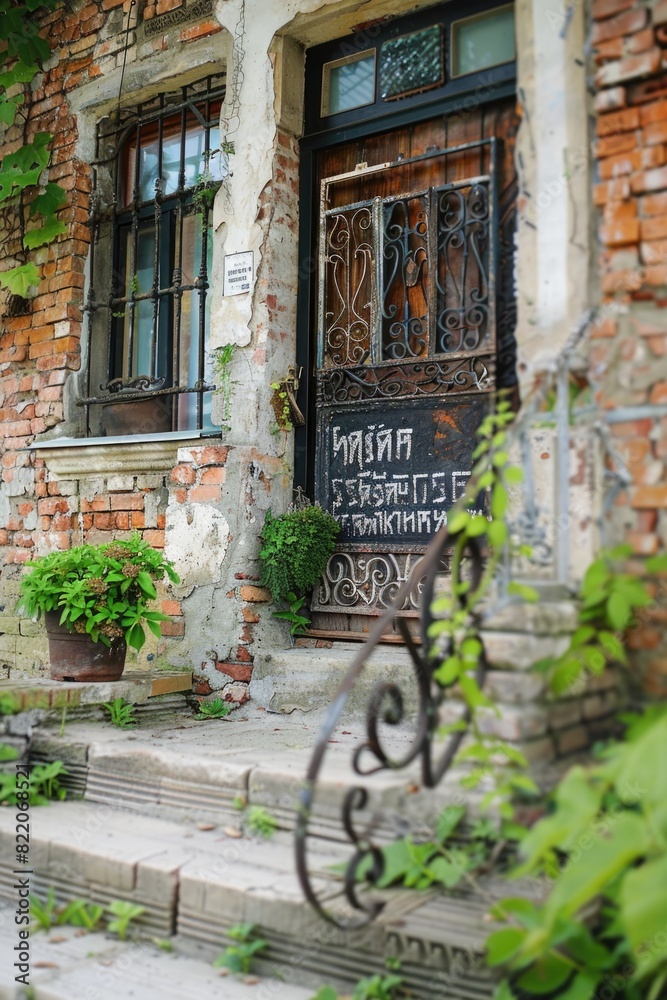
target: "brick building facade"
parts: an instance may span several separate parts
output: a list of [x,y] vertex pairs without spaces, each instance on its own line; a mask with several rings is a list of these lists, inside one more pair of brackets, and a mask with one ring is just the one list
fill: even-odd
[[[69,228],[54,244],[32,252],[42,274],[37,296],[20,309],[3,292],[0,336],[0,420],[4,439],[0,496],[0,549],[3,611],[0,617],[0,664],[6,673],[46,670],[46,645],[40,627],[15,610],[22,565],[36,553],[119,537],[135,530],[174,559],[184,583],[162,596],[163,638],[142,652],[140,661],[194,666],[198,693],[245,701],[255,652],[287,641],[258,582],[258,538],[266,509],[284,510],[294,486],[293,434],[276,425],[272,388],[300,358],[296,346],[299,226],[304,213],[301,145],[304,116],[303,54],[336,38],[372,38],[372,26],[435,5],[411,0],[253,2],[137,3],[67,3],[41,21],[53,52],[29,93],[27,133],[54,133],[49,179],[65,188],[69,202],[57,215]],[[598,300],[604,308],[590,335],[587,372],[601,417],[632,473],[632,484],[615,499],[611,535],[629,538],[639,560],[662,549],[667,541],[667,324],[667,67],[667,3],[647,0],[596,0],[591,4],[521,0],[516,5],[519,192],[515,260],[519,383],[526,389],[563,344],[577,316]],[[89,434],[90,411],[79,404],[97,391],[87,372],[97,370],[96,316],[111,295],[91,258],[91,240],[103,247],[111,203],[100,182],[99,122],[112,119],[116,108],[136,108],[215,74],[227,78],[222,106],[211,104],[232,144],[226,177],[212,207],[209,351],[233,343],[230,411],[220,393],[213,393],[210,420],[163,434],[144,424],[135,439]],[[667,649],[662,638],[665,610],[659,609],[630,638],[652,692],[667,686]],[[599,495],[571,512],[569,582],[581,576],[580,551],[601,504]],[[248,295],[223,296],[224,255],[252,250],[256,269]],[[9,266],[16,251],[10,217],[5,218],[0,266]],[[23,141],[20,123],[2,133],[0,152],[11,152]],[[462,110],[486,101],[479,90],[447,111],[466,123]],[[126,156],[140,158],[141,138]]]

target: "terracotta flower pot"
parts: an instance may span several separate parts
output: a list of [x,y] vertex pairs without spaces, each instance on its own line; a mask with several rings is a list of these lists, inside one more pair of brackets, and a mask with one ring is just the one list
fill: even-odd
[[60,612],[45,612],[45,624],[49,643],[50,665],[50,674],[52,679],[64,681],[95,682],[114,681],[120,679],[124,669],[127,647],[124,639],[113,640],[110,647],[102,643],[93,641],[87,633],[70,632],[65,625],[59,625]]

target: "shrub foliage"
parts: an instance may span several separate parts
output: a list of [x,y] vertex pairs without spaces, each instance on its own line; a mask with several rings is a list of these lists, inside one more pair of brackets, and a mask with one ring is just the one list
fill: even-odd
[[319,506],[311,505],[274,517],[269,510],[261,536],[260,560],[262,573],[261,580],[262,585],[268,587],[275,601],[287,598],[287,594],[303,595],[315,585],[326,567],[327,562],[334,548],[340,529],[336,520]]

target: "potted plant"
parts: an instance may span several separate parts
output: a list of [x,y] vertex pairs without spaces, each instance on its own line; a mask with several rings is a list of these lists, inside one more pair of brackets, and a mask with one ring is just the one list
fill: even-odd
[[49,645],[51,678],[59,680],[96,681],[118,680],[123,672],[127,645],[139,651],[145,643],[145,625],[156,635],[160,635],[159,623],[169,617],[149,608],[149,602],[157,597],[155,583],[167,578],[176,583],[180,581],[172,564],[136,534],[127,540],[111,542],[96,546],[88,545],[52,552],[26,564],[28,572],[21,582],[23,606],[28,614],[33,616],[44,612]]

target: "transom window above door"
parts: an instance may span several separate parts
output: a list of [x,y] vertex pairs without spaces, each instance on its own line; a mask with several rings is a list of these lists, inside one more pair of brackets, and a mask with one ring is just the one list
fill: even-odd
[[306,102],[306,125],[309,132],[337,127],[350,122],[368,119],[391,113],[402,103],[420,103],[436,98],[466,94],[483,86],[495,86],[514,77],[516,53],[513,3],[494,3],[469,0],[465,3],[451,3],[390,21],[361,26],[356,33],[339,40],[309,49],[307,58],[308,94],[320,93],[319,105],[312,101]]
[[[93,253],[93,283],[88,306],[93,314],[94,371],[85,405],[104,414],[109,395],[130,407],[148,394],[161,395],[159,430],[210,429],[212,373],[207,351],[211,300],[209,284],[212,256],[210,215],[215,194],[228,169],[220,142],[219,115],[225,87],[221,77],[210,78],[158,97],[100,123],[96,169],[99,207]],[[106,345],[106,365],[102,371],[98,354],[101,343]]]

